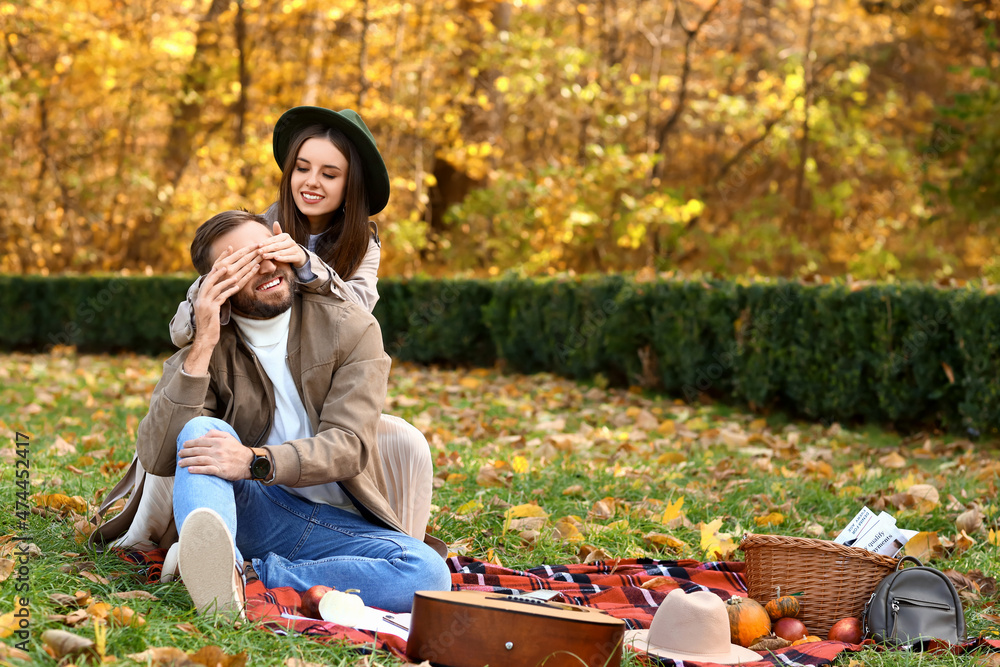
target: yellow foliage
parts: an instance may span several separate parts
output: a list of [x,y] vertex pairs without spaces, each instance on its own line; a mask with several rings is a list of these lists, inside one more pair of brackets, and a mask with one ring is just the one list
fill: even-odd
[[668,504],[661,517],[661,523],[670,526],[676,522],[680,521],[684,518],[685,514],[682,509],[684,504],[685,498],[682,496],[675,501]]
[[582,542],[584,537],[578,527],[578,521],[571,517],[563,517],[555,522],[553,528],[555,537],[560,540],[571,542]]
[[774,526],[781,525],[785,519],[784,515],[778,512],[771,512],[770,514],[755,517],[754,522],[759,526]]
[[484,505],[478,497],[464,503],[455,510],[456,515],[464,515],[472,513],[482,509]]
[[[522,0],[496,13],[494,3],[440,4],[427,14],[406,3],[350,0],[319,8],[306,0],[248,4],[247,40],[240,44],[230,29],[239,3],[162,2],[154,13],[107,3],[89,4],[86,13],[61,0],[52,4],[2,2],[9,61],[3,88],[14,102],[0,121],[12,157],[0,178],[10,228],[0,243],[0,272],[191,271],[186,249],[196,226],[218,211],[243,206],[262,211],[275,199],[279,174],[271,154],[271,132],[280,112],[300,102],[359,109],[383,153],[394,190],[388,206],[376,219],[384,233],[382,275],[520,270],[534,274],[638,269],[670,256],[684,272],[706,268],[794,275],[815,259],[818,271],[876,278],[906,272],[928,278],[945,266],[925,256],[959,258],[949,273],[976,279],[1000,243],[988,234],[968,232],[946,202],[934,211],[919,193],[924,184],[946,188],[955,166],[949,154],[926,160],[920,142],[945,91],[967,86],[967,73],[954,67],[957,48],[984,49],[982,34],[953,19],[953,6],[907,15],[905,30],[844,0],[818,6],[815,53],[851,52],[855,60],[823,65],[824,86],[814,87],[806,110],[805,83],[820,65],[796,52],[761,67],[756,54],[786,48],[772,36],[801,32],[801,11],[770,15],[774,29],[740,40],[741,21],[710,21],[691,44],[662,35],[628,41],[645,30],[637,21],[662,13],[662,1],[643,0],[619,16],[613,33],[599,28],[607,18],[584,2],[562,7],[537,0]],[[874,53],[904,43],[899,68],[927,67],[942,76],[899,83],[880,75]],[[786,244],[799,164],[807,165],[808,223],[799,244]],[[735,45],[727,69],[696,53],[722,43]],[[817,136],[804,163],[798,155],[797,140],[807,118]],[[246,90],[233,63],[239,59],[254,76]],[[324,42],[333,29],[344,34],[336,51]],[[819,258],[798,248],[829,248],[830,257]]]
[[706,558],[713,559],[724,559],[736,551],[737,545],[732,539],[732,535],[720,532],[723,521],[720,517],[708,523],[703,523],[699,524],[700,533],[701,537],[700,544]]
[[508,530],[513,520],[524,518],[548,518],[548,513],[542,508],[535,504],[522,504],[507,509],[505,513],[504,532]]
[[81,514],[86,514],[88,509],[86,501],[80,496],[74,496],[70,497],[64,494],[35,494],[33,497],[38,507],[48,507],[59,511],[66,510],[71,510]]
[[929,532],[921,532],[909,539],[904,547],[904,551],[905,555],[913,556],[924,562],[939,558],[943,554],[944,550],[936,531]]

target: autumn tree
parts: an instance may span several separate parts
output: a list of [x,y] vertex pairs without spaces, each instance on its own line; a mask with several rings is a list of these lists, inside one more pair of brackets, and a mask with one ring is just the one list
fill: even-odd
[[383,273],[615,271],[651,268],[780,274],[851,272],[858,277],[980,275],[996,252],[995,123],[1000,62],[995,39],[996,8],[974,0],[749,0],[518,0],[410,0],[346,0],[333,7],[315,0],[140,0],[128,3],[25,0],[0,4],[4,57],[0,68],[0,125],[3,131],[1,270],[11,272],[189,270],[185,249],[196,225],[223,207],[265,208],[274,198],[279,173],[271,154],[271,128],[283,110],[301,103],[359,110],[375,134],[392,176],[391,203],[377,219],[383,234]]

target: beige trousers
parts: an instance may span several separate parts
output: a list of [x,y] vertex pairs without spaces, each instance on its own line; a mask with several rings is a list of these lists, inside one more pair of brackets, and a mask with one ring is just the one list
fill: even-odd
[[433,475],[431,452],[425,436],[415,427],[400,417],[382,414],[377,428],[377,439],[386,481],[388,502],[396,514],[405,532],[416,539],[423,541],[430,515]]
[[[405,532],[418,540],[423,540],[430,513],[432,485],[432,461],[428,442],[419,430],[401,418],[382,414],[378,425],[377,437],[387,488],[387,498]],[[172,519],[172,499],[173,477],[162,477],[146,473],[143,493],[134,518],[127,533],[115,542],[117,546],[137,548],[141,550],[155,547],[150,536],[163,534]]]

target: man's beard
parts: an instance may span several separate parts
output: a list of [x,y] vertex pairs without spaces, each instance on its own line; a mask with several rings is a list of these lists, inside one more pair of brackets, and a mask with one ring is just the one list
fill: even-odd
[[278,316],[290,309],[297,286],[293,278],[291,270],[282,268],[263,279],[258,279],[256,283],[258,286],[280,276],[289,287],[285,297],[278,301],[257,298],[251,294],[249,295],[242,290],[231,298],[233,310],[239,315],[253,319],[270,319]]

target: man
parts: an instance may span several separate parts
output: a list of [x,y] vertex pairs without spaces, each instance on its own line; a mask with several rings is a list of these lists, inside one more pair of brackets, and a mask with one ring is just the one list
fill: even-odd
[[[137,455],[141,468],[155,475],[174,476],[173,517],[179,532],[179,569],[199,612],[239,610],[244,602],[243,586],[250,569],[270,588],[289,586],[301,591],[317,584],[358,589],[366,604],[396,612],[409,610],[415,590],[448,590],[451,581],[445,563],[432,548],[404,534],[386,498],[381,462],[376,444],[376,427],[385,395],[390,361],[383,351],[378,322],[360,307],[327,295],[297,294],[293,269],[285,260],[298,253],[276,246],[264,217],[232,210],[213,217],[199,228],[191,247],[192,260],[203,279],[195,306],[196,334],[193,343],[168,359],[138,432]],[[231,321],[223,325],[225,308],[231,309]]]

